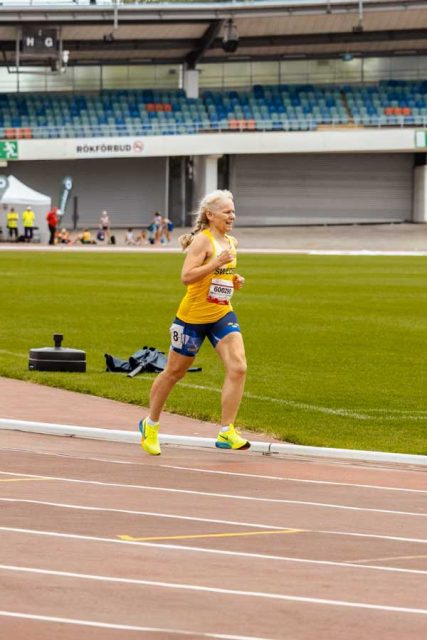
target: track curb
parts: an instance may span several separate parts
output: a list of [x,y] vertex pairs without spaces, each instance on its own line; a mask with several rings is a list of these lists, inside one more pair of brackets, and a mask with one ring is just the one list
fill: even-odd
[[[299,445],[253,441],[251,445],[251,451],[264,454],[274,454],[284,456],[300,456],[341,459],[370,462],[383,462],[393,464],[406,464],[427,467],[427,456],[384,452],[327,448]],[[50,435],[74,437],[124,443],[139,444],[140,440],[140,435],[138,431],[129,431],[72,425],[68,425],[7,419],[0,419],[0,430],[8,430]],[[215,448],[215,439],[202,437],[159,434],[159,442],[164,445],[178,445],[190,447]]]

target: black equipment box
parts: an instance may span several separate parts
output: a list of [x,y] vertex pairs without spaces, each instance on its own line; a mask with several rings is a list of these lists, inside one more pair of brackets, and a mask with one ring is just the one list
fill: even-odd
[[85,352],[81,350],[61,347],[63,335],[59,334],[54,334],[53,339],[54,337],[55,347],[47,347],[31,349],[29,353],[29,370],[48,371],[81,372],[86,372],[86,356]]

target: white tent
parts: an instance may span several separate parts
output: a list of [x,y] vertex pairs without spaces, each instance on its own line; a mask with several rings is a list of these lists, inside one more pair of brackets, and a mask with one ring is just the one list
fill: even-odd
[[[8,186],[0,200],[4,210],[12,206],[20,213],[28,206],[31,206],[35,214],[35,226],[39,228],[40,242],[47,242],[49,238],[49,233],[46,219],[46,215],[51,207],[51,198],[27,186],[11,174],[8,178]],[[21,233],[22,230],[22,220],[20,215],[19,229]]]

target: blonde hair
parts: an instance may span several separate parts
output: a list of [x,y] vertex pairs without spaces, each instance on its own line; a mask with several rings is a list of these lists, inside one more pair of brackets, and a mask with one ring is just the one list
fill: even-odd
[[184,251],[192,242],[196,234],[205,229],[209,228],[209,220],[207,216],[207,212],[215,212],[219,209],[222,202],[227,199],[234,200],[233,195],[229,190],[215,190],[204,197],[201,201],[198,208],[196,221],[190,233],[181,235],[178,239]]

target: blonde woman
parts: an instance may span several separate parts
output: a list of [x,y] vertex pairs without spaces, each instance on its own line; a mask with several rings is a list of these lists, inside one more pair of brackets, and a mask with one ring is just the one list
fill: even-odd
[[236,273],[236,252],[237,242],[230,234],[235,218],[233,195],[227,190],[217,190],[204,197],[200,204],[196,223],[191,233],[179,237],[181,245],[186,254],[181,274],[181,282],[188,288],[178,308],[176,317],[170,328],[171,346],[166,369],[156,378],[151,388],[149,416],[138,424],[142,436],[141,447],[151,455],[161,455],[158,436],[160,414],[171,391],[177,382],[185,376],[206,337],[215,349],[223,363],[225,370],[225,376],[221,400],[221,428],[216,441],[216,447],[227,449],[247,449],[251,444],[239,435],[234,426],[243,393],[246,374],[246,362],[244,345],[238,321],[230,303],[234,290],[242,289],[245,279]]

